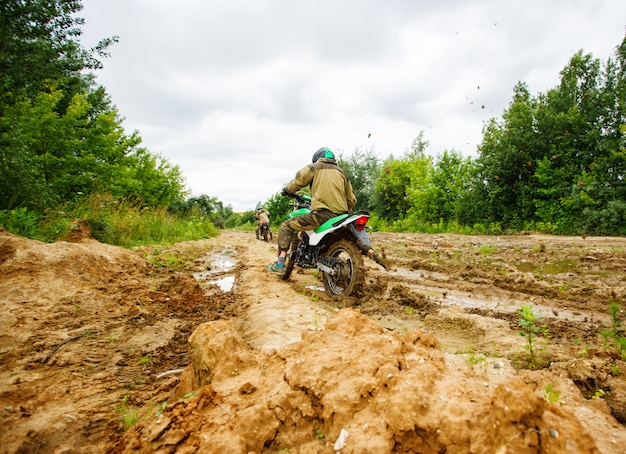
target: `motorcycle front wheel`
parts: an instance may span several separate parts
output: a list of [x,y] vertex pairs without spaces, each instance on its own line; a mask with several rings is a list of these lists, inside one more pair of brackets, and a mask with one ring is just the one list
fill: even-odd
[[335,272],[334,276],[322,272],[322,278],[325,289],[330,295],[339,296],[348,296],[352,295],[361,289],[364,281],[363,258],[356,246],[347,240],[343,239],[331,245],[327,250],[325,255],[340,262],[333,266]]
[[294,266],[294,261],[292,256],[295,252],[298,246],[298,235],[294,235],[292,242],[286,257],[285,265],[285,269],[283,275],[281,276],[282,280],[288,280],[293,270]]

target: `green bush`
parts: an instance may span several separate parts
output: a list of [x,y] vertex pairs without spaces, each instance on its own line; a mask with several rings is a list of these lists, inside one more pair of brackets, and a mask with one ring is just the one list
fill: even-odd
[[24,207],[11,210],[0,210],[0,225],[2,226],[8,231],[14,234],[35,239],[41,239],[39,223],[40,221],[40,217],[35,211],[29,211],[27,208]]

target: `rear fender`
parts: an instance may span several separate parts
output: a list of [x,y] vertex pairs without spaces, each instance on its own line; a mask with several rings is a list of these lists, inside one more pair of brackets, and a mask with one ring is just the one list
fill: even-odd
[[367,247],[364,253],[367,253],[367,250],[371,244],[369,237],[364,228],[358,230],[356,226],[356,221],[364,216],[363,214],[356,214],[349,216],[336,225],[328,229],[318,233],[314,231],[305,231],[309,238],[309,246],[319,246],[325,239],[329,239],[332,237],[351,237],[361,250],[365,247]]

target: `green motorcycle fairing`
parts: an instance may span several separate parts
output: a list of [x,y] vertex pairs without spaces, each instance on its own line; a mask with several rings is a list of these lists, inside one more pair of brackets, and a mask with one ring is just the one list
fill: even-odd
[[[349,216],[348,214],[344,214],[337,216],[330,219],[314,230],[315,233],[321,233],[327,230],[332,228],[338,222],[343,220]],[[310,213],[312,211],[307,208],[302,208],[288,214],[287,217],[289,219],[306,214]]]
[[292,218],[310,213],[312,211],[308,208],[300,208],[300,209],[290,212],[287,216],[288,219],[292,219]]
[[330,219],[313,231],[316,233],[321,233],[333,227],[338,222],[343,220],[349,216],[348,214],[344,214],[337,216]]

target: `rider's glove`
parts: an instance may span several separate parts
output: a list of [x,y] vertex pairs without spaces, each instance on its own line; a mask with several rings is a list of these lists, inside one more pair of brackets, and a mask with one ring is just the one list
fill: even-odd
[[290,192],[287,191],[286,187],[283,187],[282,192],[281,190],[281,195],[284,196],[289,196],[291,195]]

